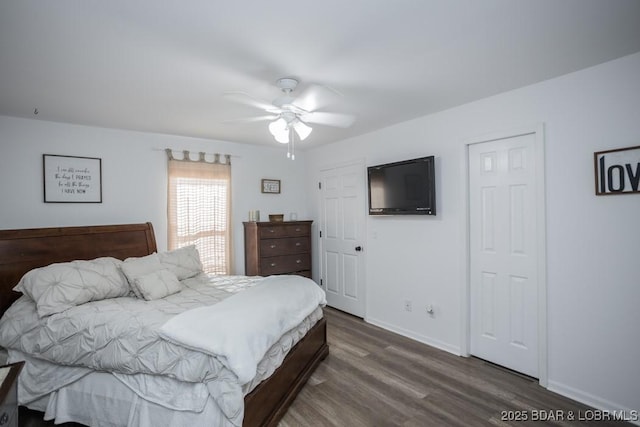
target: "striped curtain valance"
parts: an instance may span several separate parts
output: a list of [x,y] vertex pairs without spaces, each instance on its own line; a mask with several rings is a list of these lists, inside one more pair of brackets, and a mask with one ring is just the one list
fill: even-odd
[[[174,161],[197,162],[201,162],[219,164],[231,164],[231,155],[227,154],[212,153],[213,161],[209,161],[206,159],[207,153],[203,152],[199,152],[197,160],[192,159],[189,150],[182,150],[183,155],[182,159],[175,158],[174,154],[174,150],[167,148],[165,151],[169,159]],[[221,161],[221,157],[224,157],[225,161],[223,162]]]

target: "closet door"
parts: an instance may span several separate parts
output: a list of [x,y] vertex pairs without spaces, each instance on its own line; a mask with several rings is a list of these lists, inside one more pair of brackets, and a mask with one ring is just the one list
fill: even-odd
[[534,377],[538,377],[538,298],[537,255],[536,178],[535,133],[469,145],[470,286],[471,354]]

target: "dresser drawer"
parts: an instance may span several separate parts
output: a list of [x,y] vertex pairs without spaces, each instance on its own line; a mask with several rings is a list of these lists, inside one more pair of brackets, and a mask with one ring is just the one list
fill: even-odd
[[311,268],[311,258],[309,253],[304,253],[304,254],[277,256],[265,258],[261,259],[261,275],[265,276],[275,274],[280,274],[308,270]]
[[292,238],[268,239],[262,239],[260,243],[260,250],[261,256],[266,257],[303,253],[310,252],[310,240],[306,237],[294,237]]
[[309,236],[311,228],[310,224],[292,224],[290,225],[282,225],[264,226],[260,227],[260,238],[262,239],[291,237],[302,236]]

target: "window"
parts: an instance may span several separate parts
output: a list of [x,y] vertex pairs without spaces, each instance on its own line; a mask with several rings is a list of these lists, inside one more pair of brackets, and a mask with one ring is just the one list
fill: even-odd
[[189,160],[189,154],[185,153],[185,160],[175,160],[168,149],[169,154],[168,175],[168,246],[170,250],[189,245],[195,244],[200,254],[205,272],[219,274],[230,274],[232,269],[231,248],[230,200],[230,164],[228,155],[225,163],[219,163],[219,155],[215,155],[214,163],[204,161],[204,153],[200,153],[200,161]]

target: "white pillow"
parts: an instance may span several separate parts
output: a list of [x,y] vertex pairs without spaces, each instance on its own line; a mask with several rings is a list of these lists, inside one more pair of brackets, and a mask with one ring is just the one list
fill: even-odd
[[170,251],[157,254],[163,267],[173,272],[179,280],[183,280],[187,278],[193,277],[203,272],[203,267],[201,262],[199,253],[195,245],[190,245]]
[[122,261],[109,257],[103,257],[88,261],[81,260],[64,263],[57,263],[31,270],[24,275],[14,290],[22,292],[30,297],[36,304],[37,311],[40,317],[62,312],[74,306],[93,301],[124,296],[130,293],[129,285],[120,268]]
[[182,290],[182,286],[176,276],[170,271],[166,269],[161,269],[136,278],[135,281],[135,286],[145,300],[153,300],[163,298],[178,292]]
[[[175,274],[167,269],[161,264],[158,254],[154,253],[147,256],[138,258],[127,258],[123,263],[121,268],[129,282],[133,291],[138,298],[149,300],[163,297],[172,294],[181,290],[181,286]],[[158,287],[158,291],[152,291],[154,284]],[[176,285],[173,281],[177,282],[177,291]]]

